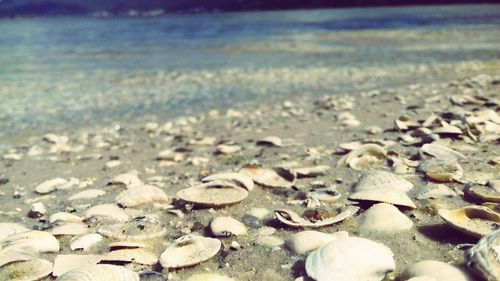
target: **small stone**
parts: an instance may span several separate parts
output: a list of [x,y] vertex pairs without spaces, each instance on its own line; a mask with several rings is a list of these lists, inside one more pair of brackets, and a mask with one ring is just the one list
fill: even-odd
[[252,215],[245,214],[242,218],[243,223],[250,228],[252,228],[254,229],[262,227],[262,223],[260,219]]
[[3,185],[7,184],[9,181],[9,179],[5,178],[0,178],[0,186]]

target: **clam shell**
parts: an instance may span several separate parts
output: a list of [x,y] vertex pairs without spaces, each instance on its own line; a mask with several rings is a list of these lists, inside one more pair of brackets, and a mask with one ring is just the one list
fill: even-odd
[[146,265],[155,265],[158,261],[158,255],[148,250],[140,248],[134,249],[124,249],[112,251],[100,256],[101,261],[109,261],[130,262]]
[[206,177],[202,179],[203,182],[207,182],[220,180],[234,182],[251,192],[254,188],[254,183],[252,179],[247,175],[240,173],[220,173],[218,174],[214,174]]
[[132,241],[139,241],[150,240],[158,238],[164,236],[166,232],[166,228],[157,222],[151,222],[144,220],[137,219],[126,223],[108,224],[98,228],[98,232],[104,236],[115,239],[119,240]]
[[234,235],[236,236],[243,235],[247,235],[247,230],[246,226],[242,223],[233,218],[229,217],[215,217],[210,223],[210,228],[213,235],[218,236],[230,236]]
[[218,253],[222,245],[221,241],[217,239],[195,236],[185,236],[176,240],[174,244],[168,247],[160,256],[160,262],[163,267],[168,268],[180,268],[195,265],[211,258]]
[[418,165],[417,170],[424,173],[429,178],[436,181],[441,182],[447,182],[455,180],[459,180],[463,175],[463,170],[461,166],[455,161],[448,159],[433,158],[422,162]]
[[440,209],[438,211],[439,216],[448,224],[459,231],[468,235],[478,238],[493,232],[500,227],[500,214],[486,207],[478,206],[473,205],[454,210]]
[[33,260],[15,262],[5,265],[0,268],[0,280],[19,281],[35,281],[45,277],[49,275],[52,271],[53,266],[51,262],[43,259],[31,259]]
[[467,161],[466,157],[462,154],[446,146],[434,143],[430,143],[432,144],[425,144],[421,147],[421,151],[437,158],[446,159],[450,159],[456,161]]
[[73,238],[70,242],[70,249],[73,251],[77,250],[81,250],[86,251],[103,240],[103,239],[102,235],[95,233],[91,234],[88,234],[80,236]]
[[55,258],[54,265],[52,275],[57,277],[62,275],[72,270],[83,267],[95,265],[101,261],[100,255],[59,255]]
[[11,235],[0,241],[0,267],[11,262],[31,259],[36,254],[48,252],[59,252],[59,241],[50,233],[41,231],[25,231],[27,232],[22,232]]
[[235,280],[226,276],[215,273],[199,273],[201,274],[196,274],[189,277],[186,281],[235,281]]
[[35,187],[35,191],[38,193],[43,194],[49,193],[58,189],[68,183],[65,179],[61,178],[53,178],[55,179],[48,180],[40,184]]
[[237,203],[245,199],[248,195],[248,191],[229,182],[223,181],[214,181],[202,184],[196,186],[181,190],[177,193],[177,197],[183,200],[200,206],[209,207],[220,207]]
[[341,280],[381,281],[387,273],[395,270],[395,264],[392,251],[386,245],[363,238],[347,236],[349,237],[341,237],[323,246],[309,254],[306,260],[306,271],[309,276],[318,281]]
[[273,136],[269,136],[258,140],[256,142],[257,145],[266,146],[272,146],[281,147],[283,146],[282,141],[279,137]]
[[50,216],[49,221],[49,222],[53,224],[64,223],[76,223],[84,221],[82,220],[84,219],[80,217],[72,214],[71,213],[61,212],[57,212]]
[[108,182],[108,185],[121,185],[126,187],[143,184],[142,183],[142,182],[138,177],[137,175],[130,173],[123,173],[125,174],[120,174],[116,176]]
[[337,167],[344,166],[349,166],[355,170],[359,170],[368,167],[365,165],[381,162],[385,159],[387,155],[387,151],[382,147],[376,144],[371,143],[367,143],[362,145],[344,156],[337,162]]
[[55,280],[59,281],[139,281],[139,275],[133,271],[120,266],[108,265],[92,265],[90,266],[80,267],[66,273],[60,276]]
[[307,219],[303,218],[296,213],[290,210],[282,209],[278,209],[274,211],[276,218],[281,222],[286,225],[293,227],[306,227],[317,228],[332,225],[336,223],[340,222],[350,217],[356,213],[360,209],[357,207],[351,207],[344,210],[339,214],[333,217],[330,217],[326,219],[313,222]]
[[79,235],[84,234],[88,232],[88,227],[86,224],[82,223],[68,223],[58,226],[54,227],[51,231],[51,234],[56,235]]
[[388,204],[384,203],[380,203],[372,206],[367,210],[363,213],[360,219],[360,231],[365,233],[370,232],[395,232],[407,230],[413,226],[413,222],[396,208],[395,206]]
[[29,229],[24,226],[20,224],[14,223],[0,223],[0,241],[6,238],[11,235],[21,232],[29,231]]
[[465,258],[467,265],[473,268],[477,272],[485,279],[489,281],[493,281],[500,280],[500,229],[495,231],[482,237],[479,241],[475,246],[465,251]]
[[432,260],[424,260],[416,263],[412,265],[403,272],[401,276],[401,280],[412,280],[415,278],[424,277],[431,278],[431,280],[441,281],[471,281],[475,280],[465,271],[458,267],[444,262]]
[[298,177],[314,177],[326,175],[330,167],[326,165],[318,165],[320,166],[311,167],[297,168],[293,168],[296,173]]
[[328,243],[341,237],[346,237],[350,235],[345,231],[341,231],[330,234],[317,231],[305,230],[291,235],[289,239],[285,242],[288,248],[294,252],[301,255],[306,253],[317,249]]
[[96,189],[87,189],[87,190],[77,193],[69,197],[68,200],[72,201],[75,200],[89,199],[96,198],[105,194],[106,193],[104,190]]
[[129,215],[122,210],[122,209],[117,206],[113,204],[100,204],[102,205],[97,205],[90,208],[85,212],[85,219],[87,219],[95,217],[104,217],[112,219],[117,221],[124,222],[129,220]]
[[116,202],[120,205],[124,207],[132,207],[144,204],[156,202],[163,203],[168,202],[168,197],[163,190],[157,187],[149,185],[139,185],[127,189],[119,194],[116,198]]
[[120,241],[116,242],[113,242],[108,244],[109,247],[112,251],[122,249],[127,249],[142,248],[147,247],[147,244],[142,242],[124,241]]
[[389,188],[377,188],[379,189],[364,190],[356,192],[350,195],[348,199],[352,200],[369,201],[389,203],[392,204],[412,208],[416,208],[416,206],[413,202],[407,195],[406,193],[401,191]]
[[468,185],[466,188],[466,192],[470,195],[482,201],[500,203],[500,190],[495,189],[494,187],[472,184],[473,185]]
[[239,172],[247,175],[252,178],[253,181],[261,185],[268,187],[288,188],[292,186],[295,182],[297,176],[295,171],[288,169],[279,167],[271,169],[264,168],[258,165],[251,164],[247,164],[240,169]]
[[216,153],[223,154],[232,154],[241,151],[241,147],[237,145],[231,145],[221,144],[216,147]]

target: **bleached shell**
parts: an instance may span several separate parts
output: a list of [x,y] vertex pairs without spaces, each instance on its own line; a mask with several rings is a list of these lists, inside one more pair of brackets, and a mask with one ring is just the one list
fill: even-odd
[[360,219],[360,232],[394,232],[408,230],[413,226],[413,222],[396,208],[392,205],[384,203],[380,203],[374,205],[367,210],[363,213]]
[[436,199],[448,197],[453,197],[457,196],[457,193],[447,186],[442,184],[436,184],[434,188],[430,190],[422,192],[422,193],[417,196],[417,199],[421,200],[422,199]]
[[52,274],[54,276],[60,276],[72,270],[77,269],[82,267],[95,265],[101,261],[100,255],[75,255],[69,254],[71,255],[59,255],[55,258],[53,271]]
[[105,194],[106,193],[104,190],[96,189],[87,189],[87,190],[77,193],[69,197],[68,200],[72,201],[72,200],[91,199],[96,198]]
[[93,234],[88,234],[80,236],[73,238],[70,242],[70,249],[74,251],[75,250],[81,250],[86,251],[103,240],[103,239],[102,235],[95,233],[91,233]]
[[475,270],[481,275],[488,281],[493,281],[500,280],[500,230],[496,230],[480,239],[478,243],[473,247],[465,251],[465,258],[467,265],[471,267]]
[[11,235],[21,232],[24,232],[29,230],[29,229],[22,225],[17,223],[0,223],[0,241],[6,238]]
[[413,188],[413,184],[410,182],[392,173],[380,170],[372,170],[364,173],[358,180],[355,187],[355,191],[371,190],[374,189],[384,188],[402,191],[403,192],[407,192]]
[[345,231],[341,231],[333,233],[325,233],[317,231],[305,230],[291,235],[289,239],[285,242],[288,248],[294,252],[301,255],[306,253],[317,249],[328,243],[341,237],[346,237],[350,235]]
[[337,163],[337,167],[344,166],[349,166],[352,168],[364,168],[367,166],[362,166],[358,161],[367,161],[371,163],[380,162],[387,157],[387,151],[382,147],[376,144],[371,143],[367,143],[362,145],[356,149],[343,156]]
[[326,175],[330,167],[326,165],[318,165],[320,166],[311,167],[297,168],[293,168],[296,173],[298,177],[314,177],[319,176]]
[[237,145],[231,145],[221,144],[216,147],[216,152],[222,154],[232,154],[241,151],[241,147]]
[[500,190],[498,190],[493,187],[474,184],[466,186],[466,192],[473,197],[482,201],[500,203]]
[[428,160],[421,162],[417,168],[418,171],[425,173],[426,176],[431,179],[440,182],[446,182],[455,180],[459,180],[463,175],[463,170],[461,166],[455,161],[448,159],[433,158]]
[[158,261],[158,255],[148,250],[140,248],[134,249],[122,249],[109,252],[100,256],[101,261],[109,261],[130,262],[146,265],[155,265]]
[[271,187],[288,188],[292,186],[295,182],[297,174],[293,170],[279,167],[271,169],[261,167],[260,165],[247,164],[240,169],[239,172],[247,175],[252,178],[253,181],[264,186]]
[[51,234],[56,235],[80,235],[84,234],[88,232],[88,227],[86,224],[79,222],[75,222],[77,223],[69,223],[54,227],[51,231]]
[[222,244],[220,240],[212,238],[193,236],[185,236],[180,238],[172,245],[167,248],[160,256],[160,262],[163,267],[168,268],[180,268],[194,265],[210,259],[218,253]]
[[93,266],[80,267],[66,273],[60,276],[55,280],[59,281],[139,281],[139,275],[133,271],[126,268],[120,266],[108,265],[91,265]]
[[109,248],[112,250],[127,249],[142,248],[147,247],[147,244],[142,242],[126,241],[119,241],[117,242],[113,242],[108,244]]
[[48,180],[40,184],[35,187],[35,191],[38,193],[43,194],[49,193],[58,189],[62,186],[68,183],[67,182],[65,179],[61,178],[53,178],[55,179]]
[[157,187],[149,185],[139,185],[127,189],[119,194],[116,198],[116,202],[120,205],[124,207],[132,207],[154,202],[163,203],[168,202],[168,197],[164,191]]
[[411,278],[419,277],[423,277],[423,276],[431,278],[437,281],[471,281],[476,280],[466,272],[456,266],[439,261],[431,260],[423,260],[412,265],[403,272],[401,276],[401,280],[407,280]]
[[446,146],[434,143],[429,143],[431,144],[425,144],[421,147],[421,151],[437,158],[446,159],[450,159],[456,161],[467,161],[466,157],[462,154]]
[[443,126],[433,129],[432,131],[437,134],[452,135],[458,135],[462,134],[462,130],[459,128],[455,126],[448,124],[443,124]]
[[223,181],[213,181],[181,190],[177,193],[177,197],[183,200],[200,206],[211,207],[219,207],[233,204],[243,201],[248,195],[248,191],[229,182]]
[[486,207],[473,205],[453,210],[441,209],[438,210],[439,216],[449,225],[461,232],[474,237],[479,238],[492,232],[498,229],[500,222],[500,214]]
[[210,223],[210,228],[213,235],[218,236],[229,236],[233,235],[237,236],[242,235],[247,235],[247,230],[246,226],[242,223],[233,218],[229,217],[215,217]]
[[412,200],[408,196],[405,192],[391,188],[378,188],[376,189],[362,190],[354,193],[349,196],[349,199],[352,200],[371,201],[388,203],[396,205],[403,206],[411,208],[416,208],[416,207]]
[[0,267],[10,262],[31,259],[36,254],[48,252],[59,252],[59,241],[50,233],[41,231],[25,231],[27,232],[22,232],[11,235],[0,241]]
[[84,219],[74,214],[63,212],[59,212],[52,214],[49,219],[49,222],[54,224],[59,223],[73,223],[82,222],[83,220]]
[[196,274],[189,277],[186,281],[235,281],[235,280],[226,276],[215,273],[198,273],[200,274]]
[[352,142],[342,143],[337,146],[341,149],[341,150],[349,152],[357,149],[362,146],[362,143],[358,141],[354,141]]
[[120,174],[116,176],[108,182],[108,185],[122,185],[127,187],[130,186],[138,185],[142,184],[142,182],[138,177],[137,175],[130,173],[123,173],[125,174]]
[[33,260],[15,262],[5,265],[0,268],[0,280],[19,281],[34,281],[39,280],[44,277],[48,276],[52,271],[53,266],[51,262],[43,259],[31,259]]
[[202,179],[203,182],[207,182],[219,180],[222,180],[234,182],[238,184],[242,187],[250,191],[254,190],[254,183],[253,181],[248,175],[240,173],[220,173],[218,174],[214,174],[206,177]]
[[154,239],[159,238],[165,235],[167,229],[162,225],[156,222],[151,222],[138,220],[134,220],[127,223],[108,224],[98,228],[98,232],[104,236],[115,239],[129,241],[139,241],[150,240]]
[[336,223],[340,222],[354,215],[359,209],[359,207],[352,207],[345,208],[342,212],[335,216],[326,219],[313,222],[309,220],[303,218],[296,213],[290,210],[282,209],[278,209],[274,211],[274,213],[277,219],[284,224],[293,227],[304,227],[317,228],[332,225]]
[[282,147],[282,141],[279,137],[273,136],[269,136],[258,140],[256,142],[257,145],[270,146]]
[[122,210],[122,209],[117,206],[113,204],[100,204],[102,205],[97,205],[90,208],[85,212],[85,217],[86,219],[94,217],[104,217],[112,219],[117,221],[124,222],[129,220],[129,215]]
[[340,192],[337,191],[335,187],[331,187],[329,188],[322,188],[313,190],[306,195],[309,197],[311,197],[316,199],[320,201],[329,202],[334,202],[338,200],[341,196]]
[[347,236],[349,237],[341,237],[323,246],[309,254],[306,260],[306,271],[309,276],[318,281],[328,281],[332,280],[345,281],[359,280],[368,281],[379,281],[383,279],[387,273],[395,270],[395,264],[392,251],[386,245],[363,238]]
[[404,130],[413,129],[419,127],[420,125],[417,121],[413,121],[407,116],[401,116],[394,120],[395,126],[396,128],[400,130]]

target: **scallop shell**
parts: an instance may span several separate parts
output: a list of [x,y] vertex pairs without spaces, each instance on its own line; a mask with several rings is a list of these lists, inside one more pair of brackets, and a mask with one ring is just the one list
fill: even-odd
[[11,235],[22,232],[29,231],[29,229],[24,226],[20,224],[14,223],[0,223],[0,241],[6,238]]
[[306,230],[294,234],[290,236],[290,238],[286,240],[286,244],[289,249],[296,253],[301,255],[311,251],[313,251],[332,241],[337,239],[340,237],[346,237],[350,235],[345,231],[341,231],[330,234],[317,231]]
[[91,265],[93,266],[80,267],[66,273],[60,276],[55,280],[59,281],[139,281],[139,275],[133,271],[120,266],[108,265]]
[[109,261],[130,262],[146,265],[155,265],[158,261],[158,255],[148,250],[140,248],[134,249],[124,249],[112,251],[107,253],[100,256],[101,261]]
[[367,143],[362,145],[344,156],[337,162],[337,167],[344,166],[349,166],[356,170],[361,170],[373,164],[381,162],[385,159],[387,155],[387,151],[382,147],[376,144],[371,143]]
[[77,250],[81,250],[86,251],[103,240],[103,239],[102,235],[95,233],[91,234],[88,234],[80,236],[73,238],[70,242],[70,249],[74,251]]
[[0,268],[0,280],[19,281],[35,281],[45,277],[49,275],[52,271],[53,266],[51,262],[43,259],[31,259],[33,260],[15,262],[5,265]]
[[448,224],[459,231],[468,235],[478,238],[493,232],[500,227],[500,214],[486,207],[473,205],[454,210],[440,209],[439,208],[438,213],[443,220]]
[[84,219],[80,217],[72,214],[71,213],[61,212],[57,212],[50,216],[49,222],[53,224],[64,223],[76,223],[84,221],[82,220]]
[[466,190],[467,193],[473,197],[478,199],[482,201],[500,203],[500,190],[496,189],[493,185],[493,188],[491,185],[487,186],[473,184],[471,185],[467,185]]
[[432,144],[425,144],[421,147],[421,151],[437,158],[446,159],[450,159],[454,161],[467,161],[466,157],[462,154],[446,146],[434,143],[430,143]]
[[138,185],[142,184],[142,182],[138,177],[137,175],[130,173],[123,173],[125,174],[120,174],[116,176],[108,182],[108,185],[121,185],[126,187]]
[[290,210],[282,209],[278,209],[274,211],[276,217],[279,221],[288,226],[295,227],[306,227],[317,228],[332,225],[336,223],[340,222],[350,217],[356,213],[360,209],[357,207],[348,207],[339,214],[335,216],[323,220],[319,220],[314,222],[303,218],[296,213]]
[[59,241],[50,233],[41,231],[25,231],[27,232],[22,232],[11,235],[0,241],[0,267],[11,262],[31,259],[36,254],[48,252],[59,252]]
[[248,191],[252,191],[254,188],[254,183],[253,181],[248,175],[240,173],[221,173],[217,174],[214,174],[206,177],[202,179],[203,182],[207,182],[220,180],[233,182],[248,190]]
[[266,146],[272,146],[281,147],[283,146],[282,141],[279,137],[273,136],[269,136],[258,140],[256,142],[257,145]]
[[132,241],[139,241],[150,240],[158,238],[164,236],[166,232],[166,228],[157,222],[151,222],[147,220],[141,219],[135,219],[127,223],[108,224],[98,228],[98,232],[104,236],[115,239],[119,240]]
[[279,167],[271,169],[264,168],[258,165],[251,164],[247,164],[238,171],[251,177],[253,181],[264,186],[268,187],[272,187],[287,188],[292,187],[295,182],[297,176],[294,170]]
[[72,201],[74,200],[91,199],[96,198],[105,194],[106,193],[104,190],[96,189],[87,189],[87,190],[77,193],[69,197],[68,200]]
[[113,204],[100,204],[102,205],[97,205],[90,208],[85,212],[85,219],[88,219],[94,217],[104,217],[112,219],[117,221],[124,222],[129,220],[129,215],[122,210],[122,209],[117,206]]
[[339,280],[350,280],[379,281],[383,279],[387,273],[395,270],[395,264],[392,251],[386,245],[363,238],[347,236],[349,237],[340,237],[325,245],[309,254],[306,260],[306,271],[309,276],[318,281]]
[[493,281],[500,280],[500,229],[495,231],[482,237],[479,241],[475,246],[465,251],[465,258],[467,265],[471,267],[479,273],[485,279],[489,281]]
[[321,165],[313,167],[294,168],[294,170],[299,178],[302,177],[314,177],[326,175],[330,167],[326,165]]
[[177,239],[175,243],[167,248],[160,256],[160,262],[163,267],[168,268],[180,268],[195,265],[211,258],[218,253],[222,245],[221,241],[217,239],[195,236],[184,236],[178,239]]
[[79,235],[84,234],[88,232],[88,227],[86,224],[82,223],[68,223],[58,226],[54,227],[51,231],[51,234],[56,235]]
[[120,205],[124,207],[132,207],[144,204],[156,202],[163,203],[168,202],[168,197],[163,190],[157,187],[149,185],[139,185],[127,189],[119,194],[116,198],[116,202]]
[[183,200],[199,206],[210,207],[220,207],[237,203],[245,199],[248,195],[248,191],[229,182],[225,181],[213,181],[181,190],[177,193],[177,197]]
[[431,179],[440,182],[447,182],[461,179],[463,175],[463,170],[461,166],[455,161],[448,159],[433,158],[425,161],[421,162],[417,168],[418,171],[425,173],[426,176]]
[[78,268],[95,265],[101,261],[100,255],[59,255],[55,258],[54,265],[52,275],[57,277],[62,275],[68,272]]

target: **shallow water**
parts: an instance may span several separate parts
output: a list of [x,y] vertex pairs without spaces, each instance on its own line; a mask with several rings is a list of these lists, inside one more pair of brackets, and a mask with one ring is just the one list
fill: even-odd
[[285,97],[292,99],[296,95],[330,93],[373,89],[394,84],[449,78],[476,71],[487,72],[492,65],[497,67],[500,56],[500,5],[490,6],[417,7],[208,14],[204,15],[169,15],[157,18],[42,18],[7,20],[0,20],[0,144],[34,131],[46,131],[135,120],[139,118],[171,118],[183,114],[191,114],[213,108],[223,109],[245,101],[276,99]]

